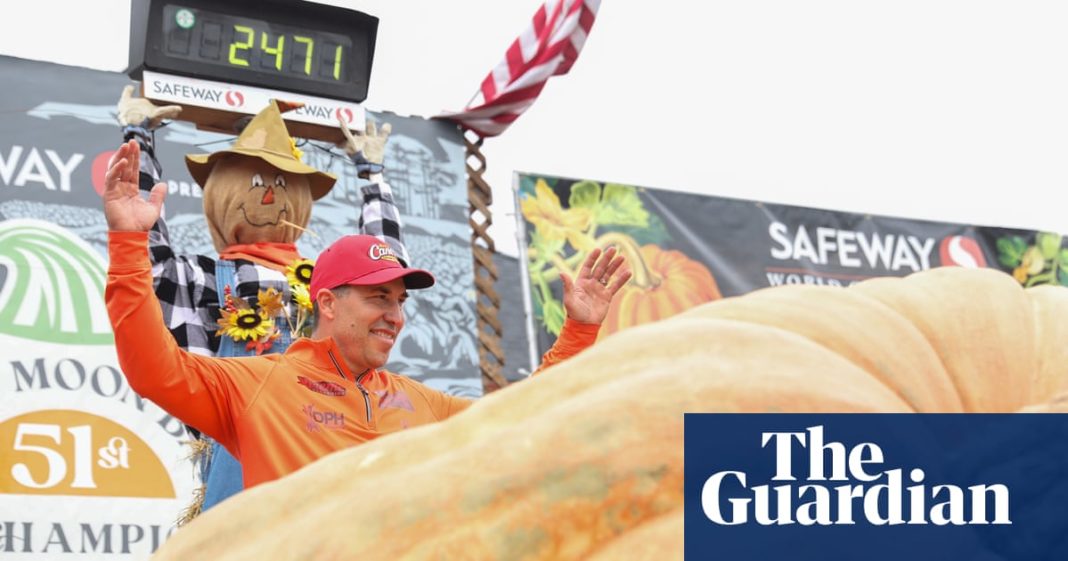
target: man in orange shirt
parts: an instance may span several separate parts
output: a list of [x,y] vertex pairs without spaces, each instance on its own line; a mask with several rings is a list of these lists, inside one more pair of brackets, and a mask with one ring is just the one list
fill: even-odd
[[[404,323],[403,306],[409,290],[430,288],[435,280],[429,272],[402,266],[388,245],[371,236],[345,236],[321,253],[312,274],[310,293],[316,304],[317,324],[311,338],[299,339],[283,354],[236,358],[211,358],[189,353],[179,348],[167,330],[154,295],[148,249],[148,232],[158,219],[167,185],[157,183],[146,202],[138,193],[139,146],[133,140],[120,147],[109,166],[102,200],[109,229],[109,267],[106,299],[120,364],[132,388],[182,421],[211,436],[241,461],[246,488],[281,477],[327,454],[395,431],[445,419],[467,408],[473,401],[440,393],[410,379],[381,369]],[[541,369],[561,361],[592,345],[613,297],[631,277],[621,258],[612,250],[591,252],[574,280],[564,275],[566,322],[557,341],[544,357]]]

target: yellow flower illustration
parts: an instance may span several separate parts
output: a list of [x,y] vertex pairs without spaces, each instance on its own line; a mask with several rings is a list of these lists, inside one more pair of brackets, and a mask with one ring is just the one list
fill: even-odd
[[1028,277],[1027,268],[1022,266],[1014,268],[1013,275],[1014,279],[1018,282],[1022,284],[1026,282]]
[[314,261],[307,259],[300,259],[287,266],[286,271],[286,276],[289,283],[293,288],[301,284],[307,289],[310,285],[311,278],[314,265]]
[[233,311],[221,309],[221,318],[218,322],[219,328],[216,334],[224,334],[237,341],[246,340],[257,340],[271,332],[274,328],[273,320],[264,313],[248,309],[238,309]]
[[293,299],[301,310],[310,311],[312,310],[312,302],[310,298],[310,294],[307,285],[292,285],[292,291]]
[[1041,273],[1045,267],[1046,263],[1041,251],[1036,246],[1032,246],[1023,254],[1021,264],[1013,270],[1013,276],[1018,282],[1025,283],[1029,277]]
[[550,242],[565,239],[569,241],[573,247],[581,251],[592,249],[592,241],[583,233],[589,228],[592,216],[588,208],[563,209],[558,197],[544,181],[539,179],[535,185],[536,196],[524,198],[521,202],[521,212],[528,221],[534,224],[537,232],[543,239]]
[[265,290],[259,290],[257,297],[259,306],[265,316],[271,318],[275,317],[284,310],[284,306],[282,302],[282,293],[272,287]]

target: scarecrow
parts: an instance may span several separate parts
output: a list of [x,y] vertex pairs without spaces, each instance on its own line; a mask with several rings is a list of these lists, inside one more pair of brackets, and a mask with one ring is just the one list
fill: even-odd
[[[291,341],[309,332],[312,301],[308,290],[313,262],[300,256],[294,245],[308,226],[313,202],[327,195],[335,184],[335,176],[306,165],[280,114],[299,105],[273,101],[247,124],[230,148],[207,154],[186,155],[186,163],[192,177],[203,189],[204,215],[218,258],[202,255],[176,255],[170,244],[167,228],[162,216],[149,234],[155,291],[161,303],[166,324],[179,345],[192,352],[212,356],[244,356],[285,351]],[[382,178],[385,145],[391,130],[389,123],[378,129],[369,120],[366,133],[352,133],[342,121],[340,125],[346,139],[343,147],[358,170],[357,174],[371,183],[361,187],[364,203],[359,222],[361,233],[375,235],[390,245],[406,266],[409,259],[401,241],[398,213],[389,188]],[[133,86],[126,86],[118,104],[118,116],[125,140],[135,139],[141,147],[140,187],[147,192],[163,175],[154,153],[153,132],[165,120],[177,117],[180,106],[156,106],[146,99],[132,97]],[[183,518],[188,520],[243,488],[240,464],[224,448],[193,430],[198,439],[194,444],[194,461],[199,465],[203,487]]]

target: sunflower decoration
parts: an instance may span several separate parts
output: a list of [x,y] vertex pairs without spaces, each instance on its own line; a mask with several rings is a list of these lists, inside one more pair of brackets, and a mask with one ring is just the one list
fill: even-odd
[[221,317],[217,323],[219,327],[215,334],[230,336],[235,342],[247,341],[246,348],[258,355],[270,350],[274,340],[278,338],[279,334],[272,318],[284,309],[281,303],[281,294],[273,289],[261,290],[258,294],[259,308],[253,308],[246,300],[234,296],[230,287],[226,286],[224,290],[224,305],[220,311]]
[[270,335],[274,330],[274,321],[261,310],[255,310],[250,307],[232,309],[221,309],[221,318],[218,322],[219,328],[216,334],[224,334],[238,341],[255,341]]
[[291,287],[299,285],[303,285],[305,289],[309,289],[314,265],[314,261],[307,259],[298,259],[286,267],[286,277]]
[[224,287],[224,305],[220,312],[219,328],[216,334],[228,336],[238,342],[247,341],[246,348],[258,355],[269,351],[273,343],[280,335],[274,318],[284,317],[294,337],[309,336],[311,329],[310,320],[313,309],[309,288],[314,262],[308,259],[299,259],[287,266],[285,273],[290,289],[292,305],[284,301],[284,293],[273,287],[257,291],[257,308],[242,299],[234,296],[229,286]]
[[295,322],[290,322],[290,327],[294,336],[310,336],[311,325],[309,321],[313,309],[310,291],[310,284],[315,262],[309,259],[298,259],[286,268],[286,276],[290,286],[290,290],[295,307]]
[[293,298],[293,301],[298,305],[298,310],[302,310],[307,312],[311,312],[313,308],[310,293],[307,287],[303,285],[296,285],[291,286]]

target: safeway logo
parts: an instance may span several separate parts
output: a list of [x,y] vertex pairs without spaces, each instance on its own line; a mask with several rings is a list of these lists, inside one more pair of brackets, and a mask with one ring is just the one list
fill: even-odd
[[[240,113],[266,106],[273,99],[278,97],[277,91],[247,86],[156,73],[146,70],[144,75],[145,97],[159,103],[167,104],[176,103],[184,105]],[[340,118],[353,130],[362,130],[366,111],[358,104],[346,103],[331,99],[287,93],[285,99],[304,105],[286,114],[286,121],[319,125],[335,129]]]
[[5,150],[0,150],[0,184],[21,188],[42,188],[52,191],[71,192],[72,182],[72,175],[86,155],[79,153],[62,153],[49,149],[39,148],[32,146],[13,145]]
[[244,106],[245,100],[244,96],[241,92],[234,90],[228,90],[225,94],[224,98],[226,103],[230,106],[236,108],[240,108]]
[[771,222],[768,232],[773,244],[770,250],[771,258],[782,261],[793,261],[823,266],[832,265],[849,268],[915,272],[931,268],[930,260],[936,239],[911,235],[887,234],[823,227],[810,228],[800,224],[795,230],[781,222]]
[[976,241],[969,237],[958,235],[946,237],[941,241],[939,251],[942,266],[957,266],[971,268],[985,268],[987,264],[982,249]]

